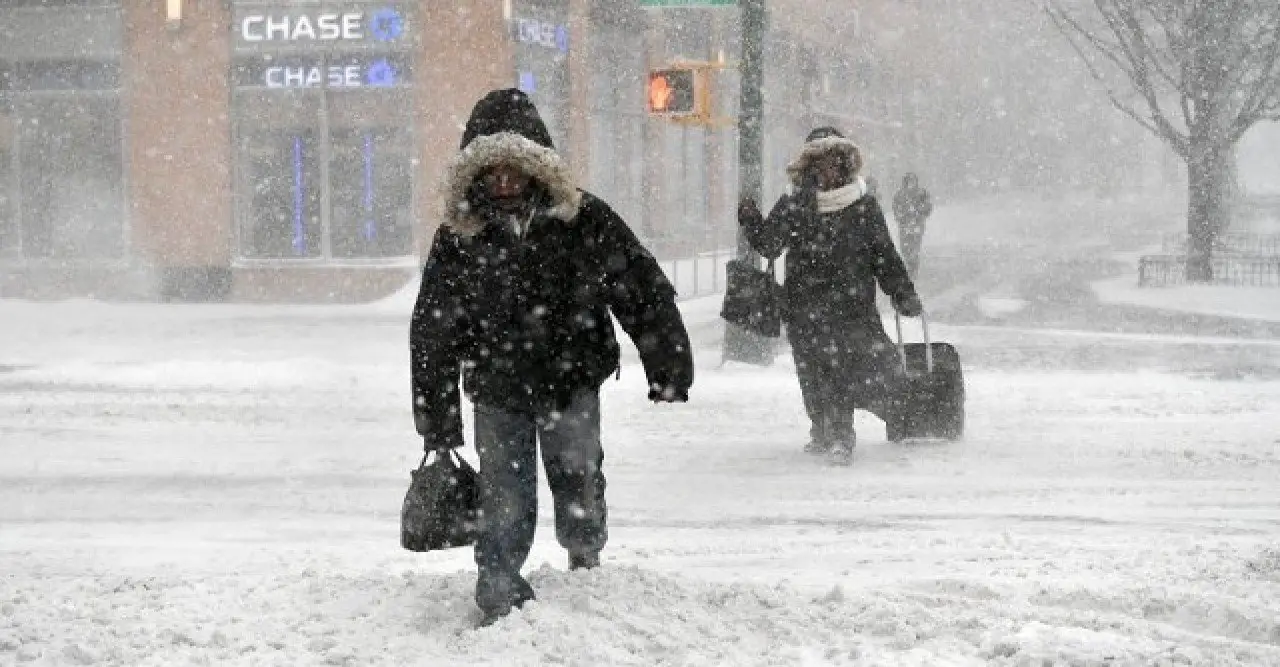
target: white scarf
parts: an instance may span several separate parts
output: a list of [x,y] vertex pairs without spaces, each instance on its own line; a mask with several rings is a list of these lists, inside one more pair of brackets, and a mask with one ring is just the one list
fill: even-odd
[[859,177],[851,183],[836,189],[818,192],[816,196],[819,213],[829,213],[838,211],[848,207],[861,198],[867,193],[867,186],[865,180]]

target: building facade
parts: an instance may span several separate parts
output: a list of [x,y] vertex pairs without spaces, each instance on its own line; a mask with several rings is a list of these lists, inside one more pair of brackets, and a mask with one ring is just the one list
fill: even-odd
[[473,2],[467,11],[402,0],[293,2],[280,0],[22,0],[0,6],[0,296],[78,296],[279,301],[358,300],[376,297],[402,285],[416,270],[429,233],[420,223],[433,218],[440,168],[453,151],[470,105],[487,89],[510,84],[514,47],[501,3]]
[[[401,288],[417,272],[439,218],[438,184],[474,101],[492,88],[518,86],[531,95],[582,185],[605,197],[661,259],[680,258],[736,245],[738,13],[736,7],[647,9],[637,0],[460,0],[448,4],[408,0],[8,0],[0,5],[0,297],[72,297],[299,302],[370,300]],[[1128,129],[1099,96],[1080,102],[1082,73],[1063,71],[1042,16],[995,21],[1003,6],[979,10],[950,0],[918,4],[776,0],[765,50],[765,198],[770,201],[786,187],[784,167],[812,126],[831,123],[842,127],[867,150],[870,171],[888,190],[907,171],[918,171],[939,196],[959,196],[996,188],[1083,186],[1141,172],[1143,160]],[[650,117],[645,110],[646,72],[679,61],[723,62],[712,93],[721,122],[708,127],[681,125]],[[1019,48],[1034,23],[1038,42]]]
[[[304,302],[368,300],[394,291],[415,275],[439,220],[438,184],[473,102],[490,88],[516,85],[531,95],[583,185],[604,194],[661,256],[680,256],[733,245],[736,150],[732,122],[713,128],[682,127],[649,118],[643,109],[646,68],[675,59],[709,60],[736,51],[736,10],[655,12],[629,0],[465,0],[448,4],[398,0],[15,0],[0,5],[0,298],[106,298]],[[734,114],[737,76],[727,69],[716,92],[726,119]]]
[[45,10],[40,2],[6,2],[0,35],[0,256],[7,262],[19,262],[31,270],[70,262],[117,263],[128,254],[123,131],[123,62],[125,43],[121,7],[98,3]]

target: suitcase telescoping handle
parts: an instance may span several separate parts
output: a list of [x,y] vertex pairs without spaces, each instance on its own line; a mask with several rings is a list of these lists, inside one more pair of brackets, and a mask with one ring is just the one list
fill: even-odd
[[[922,312],[919,319],[920,319],[925,347],[926,369],[929,374],[933,373],[934,366],[933,353],[926,314]],[[896,311],[894,315],[897,333],[897,347],[901,365],[904,375],[907,373],[907,362],[903,332],[902,317]]]

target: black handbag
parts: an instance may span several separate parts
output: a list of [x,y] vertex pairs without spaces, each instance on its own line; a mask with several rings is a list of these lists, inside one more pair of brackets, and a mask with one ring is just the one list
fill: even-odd
[[762,271],[753,262],[741,259],[732,259],[726,265],[726,289],[720,317],[727,321],[753,333],[766,337],[775,338],[781,335],[783,290],[776,279],[773,259],[769,260],[767,269]]
[[403,503],[401,517],[401,546],[409,551],[421,552],[465,546],[475,543],[480,531],[480,499],[478,474],[466,461],[454,451],[437,453],[431,464],[426,463],[431,454],[425,455],[417,470],[411,472],[411,482]]

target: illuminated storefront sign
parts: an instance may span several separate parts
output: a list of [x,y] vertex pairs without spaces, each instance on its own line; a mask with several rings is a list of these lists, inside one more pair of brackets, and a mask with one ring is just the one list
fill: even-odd
[[238,46],[242,48],[266,45],[304,44],[318,42],[367,42],[389,44],[400,41],[406,34],[406,18],[401,10],[390,5],[366,10],[337,11],[321,8],[309,9],[242,12],[236,17],[235,27]]
[[238,258],[270,261],[405,258],[413,255],[414,158],[417,148],[412,139],[413,96],[406,93],[413,80],[416,49],[414,5],[404,0],[249,0],[231,5],[234,12],[231,23],[236,205]]
[[233,22],[237,50],[234,78],[237,87],[274,89],[327,89],[390,88],[408,85],[412,50],[408,6],[396,3],[340,4],[329,2],[306,6],[238,7]]
[[363,40],[365,36],[364,15],[357,13],[346,14],[322,14],[313,18],[307,15],[295,16],[250,15],[241,20],[241,39],[247,42],[282,41],[351,40]]
[[520,18],[511,21],[512,37],[519,43],[534,45],[567,53],[569,48],[569,32],[567,26],[548,21]]
[[305,88],[325,86],[330,87],[358,87],[364,84],[361,69],[356,66],[296,67],[274,66],[266,69],[263,77],[267,88],[279,88],[298,87]]
[[323,58],[254,60],[243,62],[238,66],[236,74],[237,85],[245,87],[264,87],[270,89],[315,88],[383,88],[407,85],[409,70],[406,57],[393,56],[378,56],[337,58],[328,60]]

